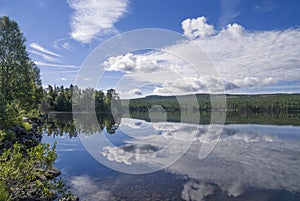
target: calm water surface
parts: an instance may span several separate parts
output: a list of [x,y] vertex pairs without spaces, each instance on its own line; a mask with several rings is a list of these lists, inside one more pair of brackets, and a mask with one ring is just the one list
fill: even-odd
[[[58,142],[57,146],[58,158],[56,162],[56,167],[62,170],[62,176],[72,188],[75,194],[83,200],[191,200],[199,201],[204,200],[259,200],[263,201],[280,200],[300,200],[300,127],[286,126],[256,125],[241,125],[235,124],[225,125],[220,140],[210,155],[203,159],[199,159],[199,149],[203,144],[218,141],[218,137],[211,132],[207,137],[208,125],[197,125],[180,123],[164,122],[151,123],[136,119],[122,118],[119,126],[112,135],[105,130],[91,134],[80,133],[77,137],[70,138],[68,132],[57,136],[45,134],[42,141],[49,143]],[[129,174],[123,172],[136,172],[141,174]],[[144,171],[153,173],[142,174]]]

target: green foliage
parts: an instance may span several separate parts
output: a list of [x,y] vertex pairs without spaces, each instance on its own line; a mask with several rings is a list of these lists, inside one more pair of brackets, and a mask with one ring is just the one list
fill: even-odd
[[24,122],[24,121],[20,124],[26,129],[24,130],[28,131],[32,129],[32,125],[28,122]]
[[30,119],[39,119],[40,117],[40,113],[38,109],[33,109],[31,110],[27,112],[25,112],[27,113],[23,115]]
[[48,87],[44,89],[43,96],[43,102],[41,110],[44,112],[54,111],[58,111],[71,112],[72,110],[72,97],[74,89],[73,85],[70,85],[70,88],[64,88],[64,86],[58,87],[49,85]]
[[6,190],[11,196],[12,200],[16,200],[35,197],[36,198],[43,199],[54,200],[57,195],[63,196],[67,193],[62,181],[55,178],[48,172],[52,168],[57,156],[55,151],[56,145],[55,143],[51,148],[49,144],[46,145],[40,144],[38,146],[25,150],[23,148],[20,144],[14,144],[13,148],[7,150],[3,152],[0,158],[0,183],[2,183]]
[[1,123],[0,125],[0,129],[7,130],[12,127],[17,125],[21,125],[22,126],[28,131],[32,128],[32,125],[29,123],[24,121],[23,118],[24,117],[35,119],[39,118],[39,114],[37,110],[35,109],[31,110],[28,112],[27,112],[21,108],[20,103],[19,105],[17,101],[14,101],[12,102],[6,106],[5,111],[1,113],[5,117],[4,119],[0,119]]
[[0,142],[6,140],[13,141],[15,139],[15,135],[14,132],[10,131],[8,131],[0,130]]
[[6,137],[6,132],[2,130],[0,130],[0,142],[4,140]]
[[16,102],[12,102],[12,103],[6,105],[6,106],[2,112],[0,114],[0,120],[1,122],[0,129],[5,129],[13,127],[14,125],[19,123],[21,120],[19,112],[19,106]]
[[6,188],[1,182],[0,185],[0,201],[10,201],[11,199],[11,197]]
[[106,114],[108,113],[119,114],[121,110],[121,106],[120,99],[118,95],[114,89],[108,89],[106,95],[103,91],[94,89],[92,88],[80,89],[76,86],[70,85],[70,88],[62,86],[58,87],[59,86],[54,86],[49,85],[48,87],[44,89],[43,104],[42,102],[41,110],[46,113],[50,111],[63,112],[72,112],[72,109],[75,109],[76,112],[82,112],[91,111],[95,110],[97,114]]
[[8,17],[5,16],[0,18],[0,87],[1,101],[5,105],[10,102],[14,100],[19,100],[22,108],[28,111],[31,109],[36,108],[39,101],[41,97],[41,83],[40,79],[39,70],[35,65],[31,59],[30,59],[26,50],[25,41],[26,41],[22,34],[18,25],[15,21],[10,20]]
[[17,23],[11,20],[7,17],[0,17],[0,123],[1,121],[0,129],[6,129],[11,127],[19,122],[21,114],[28,113],[33,109],[37,109],[42,96],[42,90],[39,70],[35,65],[28,55],[25,44],[25,39],[23,36]]

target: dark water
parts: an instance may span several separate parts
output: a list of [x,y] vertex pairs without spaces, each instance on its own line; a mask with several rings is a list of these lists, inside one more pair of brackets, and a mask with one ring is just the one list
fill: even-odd
[[[114,132],[104,130],[87,135],[83,132],[70,138],[70,134],[64,131],[62,135],[44,135],[43,141],[49,143],[58,142],[57,146],[58,156],[56,167],[62,170],[62,176],[69,184],[75,193],[83,200],[232,200],[269,200],[300,200],[300,127],[288,126],[237,124],[225,125],[221,136],[217,135],[219,127],[211,128],[207,125],[197,125],[181,123],[163,122],[150,123],[143,120],[124,118],[119,122],[118,128],[113,126]],[[199,158],[201,148],[213,147],[208,156]]]

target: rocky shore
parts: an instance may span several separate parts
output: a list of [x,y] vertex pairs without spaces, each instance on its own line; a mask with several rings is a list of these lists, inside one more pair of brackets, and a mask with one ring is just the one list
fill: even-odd
[[42,133],[41,129],[42,125],[42,121],[38,119],[35,119],[31,120],[26,118],[23,120],[31,124],[32,128],[31,129],[27,131],[26,129],[19,125],[15,126],[11,129],[7,130],[14,135],[13,139],[7,139],[1,142],[0,143],[0,154],[6,149],[12,148],[14,143],[18,143],[24,145],[25,148],[29,148],[38,145],[41,141],[42,137]]

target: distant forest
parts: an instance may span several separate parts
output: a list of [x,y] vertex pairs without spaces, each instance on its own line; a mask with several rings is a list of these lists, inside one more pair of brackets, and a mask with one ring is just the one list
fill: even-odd
[[[245,113],[289,113],[299,111],[300,113],[300,94],[270,94],[248,95],[226,95],[226,108],[224,108],[222,104],[219,107],[218,105],[214,108],[212,108],[210,94],[195,94],[196,98],[198,102],[199,107],[195,108],[194,104],[190,104],[192,99],[194,95],[178,96],[150,96],[143,98],[129,100],[129,111],[137,111],[144,112],[151,108],[154,105],[159,105],[163,107],[166,111],[174,112],[183,111],[190,111],[195,112],[199,110],[201,112],[210,111],[213,109],[218,109],[220,110],[225,109],[230,112]],[[217,102],[221,96],[217,95],[213,95]],[[179,105],[178,99],[180,99],[181,105]]]
[[[218,100],[223,96],[217,95],[213,95],[216,101],[216,105],[212,109],[211,100],[211,96],[208,94],[184,95],[185,96],[149,96],[142,98],[127,100],[121,100],[114,89],[110,89],[105,92],[89,88],[83,90],[78,88],[77,86],[70,85],[70,87],[58,86],[49,86],[44,89],[43,103],[40,108],[44,111],[72,112],[72,101],[74,101],[73,108],[77,109],[80,111],[85,108],[78,108],[82,106],[86,107],[94,104],[94,106],[96,113],[110,113],[114,110],[120,112],[129,106],[129,112],[146,112],[154,106],[157,105],[161,106],[166,112],[194,112],[198,111],[203,112],[209,112],[213,109],[220,110],[226,110],[227,112],[245,114],[245,113],[260,114],[270,114],[291,113],[300,112],[300,94],[270,94],[248,95],[226,95],[226,105],[218,104]],[[198,102],[198,107],[191,103],[195,96]],[[115,100],[114,104],[111,103]]]

